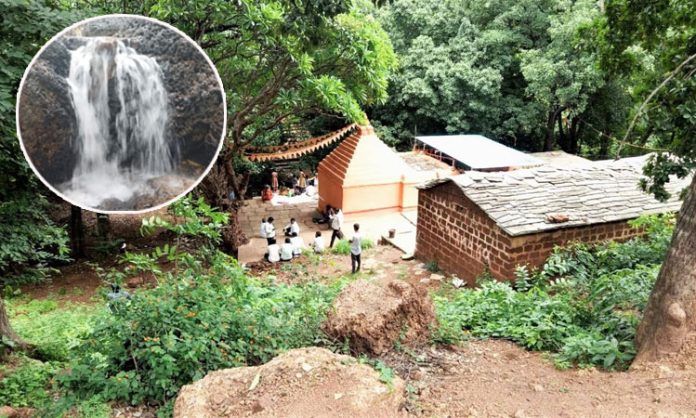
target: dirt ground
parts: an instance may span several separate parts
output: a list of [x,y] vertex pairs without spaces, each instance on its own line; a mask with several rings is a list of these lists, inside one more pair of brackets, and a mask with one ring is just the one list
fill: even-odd
[[510,342],[497,340],[465,342],[461,347],[431,347],[408,353],[391,353],[383,358],[407,383],[407,409],[412,416],[425,417],[662,417],[696,417],[696,372],[695,368],[675,370],[665,366],[649,370],[621,372],[600,372],[595,369],[579,370],[559,370],[541,353],[529,352]]

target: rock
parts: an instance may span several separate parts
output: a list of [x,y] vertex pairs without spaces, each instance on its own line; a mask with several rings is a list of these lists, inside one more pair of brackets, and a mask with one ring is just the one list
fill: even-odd
[[361,353],[381,354],[391,350],[398,339],[401,344],[410,344],[427,341],[429,334],[429,328],[436,322],[433,306],[426,289],[397,279],[370,280],[355,281],[342,290],[322,327],[327,334],[341,341],[348,340],[352,350]]
[[527,418],[527,416],[523,410],[521,409],[520,409],[516,411],[513,416],[515,418]]
[[419,281],[421,284],[428,285],[431,283],[431,279],[427,278],[423,278]]
[[441,282],[444,280],[444,276],[440,274],[432,273],[429,278],[432,281],[436,281]]
[[544,392],[545,388],[542,385],[538,384],[534,384],[533,386],[532,384],[532,389],[536,392]]
[[456,277],[452,279],[452,284],[455,288],[459,288],[464,286],[467,283],[463,280]]
[[[334,416],[357,417],[405,417],[407,413],[401,408],[405,401],[403,394],[405,386],[401,378],[395,377],[389,386],[381,382],[377,371],[351,357],[333,353],[325,349],[313,347],[292,350],[278,356],[266,364],[255,367],[244,367],[221,370],[209,373],[206,377],[182,388],[175,402],[174,418],[211,418],[253,415],[260,418],[271,417],[325,417]],[[260,382],[253,391],[247,390],[257,374],[261,376]],[[311,367],[311,373],[304,373],[304,364]]]
[[31,408],[15,408],[8,406],[0,406],[0,417],[5,418],[31,418],[34,414],[35,410]]

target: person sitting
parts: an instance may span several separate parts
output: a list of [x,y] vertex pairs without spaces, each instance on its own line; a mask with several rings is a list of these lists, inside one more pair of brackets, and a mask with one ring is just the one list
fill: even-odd
[[327,204],[325,210],[326,211],[320,212],[320,213],[322,217],[320,218],[313,218],[313,222],[319,224],[325,224],[330,222],[330,216],[332,212],[332,206]]
[[321,231],[316,231],[314,240],[312,244],[312,249],[313,247],[314,252],[319,254],[324,252],[325,246],[325,245],[323,237]]
[[272,191],[270,186],[268,185],[267,184],[264,188],[264,189],[261,196],[262,201],[271,201],[273,197],[273,191]]
[[293,246],[291,242],[291,240],[288,236],[285,240],[285,241],[280,250],[280,260],[283,261],[288,261],[292,260],[293,256]]
[[277,244],[273,243],[273,244],[268,245],[266,257],[266,260],[272,263],[276,263],[276,262],[280,261],[280,248]]
[[266,225],[267,223],[266,218],[262,218],[261,224],[260,227],[260,237],[264,239],[266,239],[267,238],[266,233]]
[[298,236],[300,232],[300,228],[298,224],[297,223],[295,218],[291,218],[289,224],[284,228],[285,236],[288,237],[294,237]]
[[298,235],[291,238],[291,242],[293,246],[293,253],[294,257],[297,257],[301,255],[304,247],[304,241],[302,237]]

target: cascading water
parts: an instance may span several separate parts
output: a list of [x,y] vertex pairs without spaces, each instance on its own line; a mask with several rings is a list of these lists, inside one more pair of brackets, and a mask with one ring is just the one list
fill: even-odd
[[162,78],[162,71],[155,59],[138,53],[121,40],[113,38],[90,38],[86,44],[71,52],[70,70],[67,80],[77,120],[78,134],[74,144],[78,153],[78,161],[71,180],[65,190],[66,195],[91,207],[98,207],[101,202],[112,198],[124,202],[141,193],[147,193],[146,186],[148,180],[168,174],[175,169],[178,150],[167,140],[168,98]]

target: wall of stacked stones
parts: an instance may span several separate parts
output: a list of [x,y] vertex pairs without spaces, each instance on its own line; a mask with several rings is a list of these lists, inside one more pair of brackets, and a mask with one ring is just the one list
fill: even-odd
[[263,202],[259,197],[246,201],[246,205],[241,210],[239,214],[242,229],[249,238],[259,237],[259,228],[262,218],[273,217],[276,230],[279,231],[289,223],[290,218],[294,217],[300,220],[305,220],[310,218],[317,214],[316,208],[318,202],[309,202],[274,206],[269,202]]
[[631,228],[626,222],[615,222],[563,229],[516,237],[511,237],[500,228],[476,205],[467,198],[458,186],[451,182],[425,190],[420,190],[418,202],[418,218],[416,244],[416,257],[423,262],[435,261],[442,270],[455,275],[471,284],[475,283],[476,278],[488,271],[495,278],[501,280],[513,280],[516,266],[527,265],[530,269],[541,267],[557,245],[562,245],[575,241],[593,243],[609,240],[623,241],[639,235],[644,231]]

